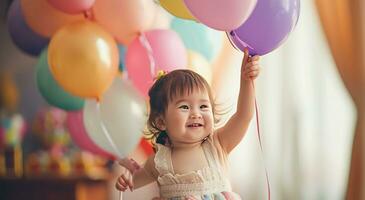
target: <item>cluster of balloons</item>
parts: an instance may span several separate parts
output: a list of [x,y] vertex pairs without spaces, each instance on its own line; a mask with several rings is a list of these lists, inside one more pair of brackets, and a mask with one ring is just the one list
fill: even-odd
[[299,0],[233,0],[229,1],[219,0],[177,0],[173,1],[169,0],[160,0],[160,4],[173,15],[183,18],[200,22],[214,29],[226,31],[229,38],[235,47],[243,51],[247,47],[251,55],[263,55],[268,53],[275,49],[283,43],[297,23],[299,17],[300,5]]
[[[74,0],[70,1],[52,0],[14,0],[9,10],[7,22],[9,31],[14,44],[28,54],[39,57],[36,69],[36,78],[39,91],[49,104],[68,111],[68,124],[73,140],[83,149],[104,156],[124,157],[134,149],[140,139],[146,121],[147,109],[145,103],[148,89],[152,84],[156,73],[160,70],[171,71],[178,68],[190,68],[204,76],[209,82],[212,78],[210,63],[218,52],[224,31],[235,46],[240,49],[249,48],[251,54],[262,55],[271,51],[282,43],[295,26],[299,15],[299,0],[172,0],[160,0],[158,4],[151,0]],[[159,5],[176,17],[166,16],[165,20],[170,22],[169,29],[155,29],[159,16]],[[117,76],[121,73],[127,76]]]

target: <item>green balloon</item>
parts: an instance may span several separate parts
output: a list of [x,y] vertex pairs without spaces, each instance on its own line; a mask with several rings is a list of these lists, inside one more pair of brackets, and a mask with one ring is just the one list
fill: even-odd
[[68,93],[62,88],[59,85],[54,79],[50,71],[47,58],[48,50],[44,49],[41,54],[39,58],[38,62],[36,66],[36,78],[37,86],[41,94],[46,101],[51,105],[65,110],[70,111],[80,110],[84,105],[84,100],[78,97],[72,95]]
[[187,49],[193,50],[203,55],[206,59],[211,60],[217,54],[219,49],[220,49],[223,37],[222,38],[221,32],[212,29],[204,25],[190,20],[186,20],[177,18],[174,18],[171,23],[171,29],[178,33]]

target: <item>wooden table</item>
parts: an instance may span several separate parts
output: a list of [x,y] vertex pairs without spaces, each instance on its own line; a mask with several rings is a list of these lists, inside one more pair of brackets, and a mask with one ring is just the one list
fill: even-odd
[[94,180],[86,178],[49,178],[45,177],[41,178],[0,178],[0,200],[18,200],[22,199],[29,200],[107,200],[109,195],[108,190],[108,181],[100,179],[101,180]]

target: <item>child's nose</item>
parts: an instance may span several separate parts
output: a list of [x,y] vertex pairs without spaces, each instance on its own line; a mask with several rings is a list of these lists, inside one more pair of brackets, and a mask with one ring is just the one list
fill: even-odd
[[201,114],[199,113],[192,113],[190,116],[191,119],[197,119],[202,118]]

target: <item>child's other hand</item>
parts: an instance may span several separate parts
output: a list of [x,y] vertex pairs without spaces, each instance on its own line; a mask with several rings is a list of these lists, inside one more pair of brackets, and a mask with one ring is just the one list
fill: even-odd
[[132,174],[141,168],[140,166],[135,160],[127,158],[125,158],[123,159],[118,162],[119,164],[120,165],[125,168],[129,170]]
[[116,188],[121,191],[123,192],[129,188],[132,192],[133,190],[133,175],[136,171],[140,169],[140,167],[138,163],[132,159],[125,158],[125,159],[120,160],[119,163],[123,168],[122,169],[122,173],[118,179],[116,183]]
[[129,170],[128,170],[125,168],[123,168],[123,172],[122,173],[118,179],[115,186],[117,187],[115,188],[123,192],[127,190],[129,188],[132,192],[133,190],[133,179],[132,175]]
[[242,64],[242,75],[245,80],[255,80],[258,76],[260,72],[260,68],[259,61],[260,57],[256,55],[257,56],[250,57],[247,49],[245,49],[244,52],[244,56]]

